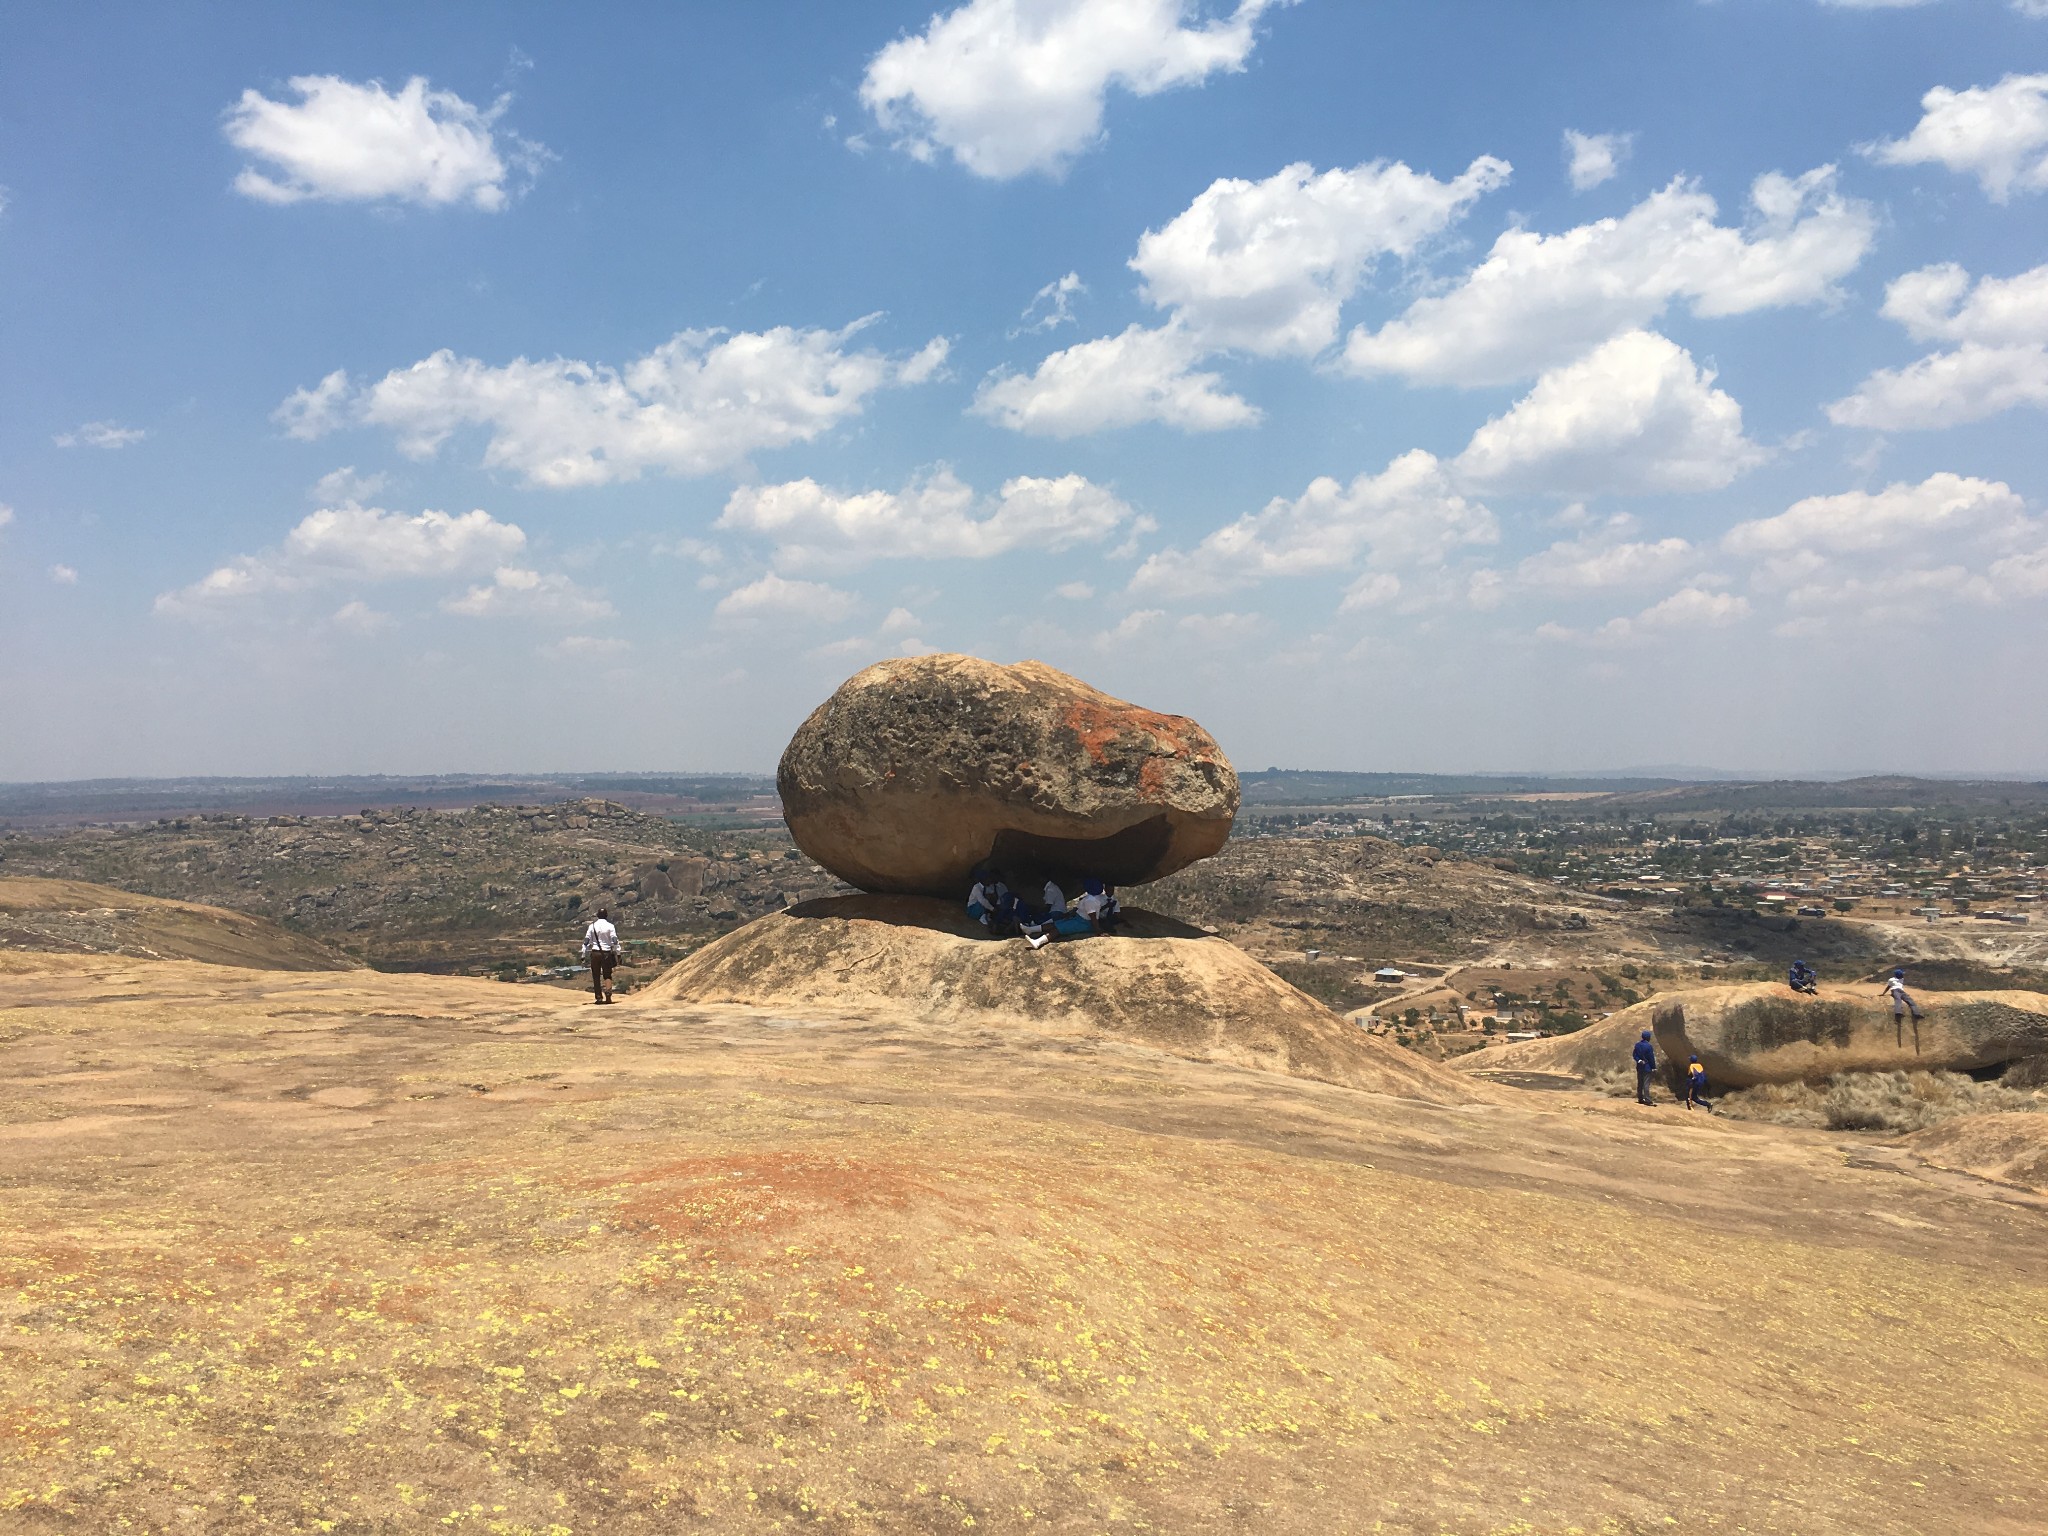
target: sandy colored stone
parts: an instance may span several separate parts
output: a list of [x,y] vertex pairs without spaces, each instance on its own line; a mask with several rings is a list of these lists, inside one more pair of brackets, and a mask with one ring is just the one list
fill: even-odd
[[1925,1018],[1895,1022],[1890,1003],[1873,985],[1823,986],[1818,996],[1797,995],[1779,983],[1754,983],[1692,989],[1655,998],[1652,1011],[1660,1068],[1669,1068],[1698,1053],[1715,1088],[1737,1088],[1769,1083],[1818,1082],[1841,1072],[1971,1071],[2048,1052],[2048,996],[2028,991],[1929,992],[1912,994]]
[[952,903],[923,897],[863,896],[814,901],[757,920],[683,960],[642,995],[648,1002],[735,1003],[780,1010],[828,1010],[838,1014],[894,1014],[961,1026],[1015,1024],[1046,1032],[1116,1037],[1184,1056],[1444,1102],[1470,1102],[1484,1090],[1407,1051],[1368,1036],[1223,939],[1154,914],[1133,910],[1123,933],[1059,943],[1034,951],[1020,939],[993,940]]
[[124,954],[150,959],[189,960],[262,969],[299,970],[346,970],[357,963],[335,949],[258,917],[201,904],[147,896],[82,881],[25,877],[0,877],[0,948],[82,954]]
[[989,860],[1033,879],[1098,875],[1120,886],[1155,880],[1218,851],[1228,837],[1239,801],[1238,777],[1212,737],[1191,719],[1141,709],[1038,662],[1003,666],[962,655],[937,655],[880,662],[848,680],[798,728],[780,761],[778,787],[789,829],[803,851],[840,878],[864,890],[964,898],[974,867]]

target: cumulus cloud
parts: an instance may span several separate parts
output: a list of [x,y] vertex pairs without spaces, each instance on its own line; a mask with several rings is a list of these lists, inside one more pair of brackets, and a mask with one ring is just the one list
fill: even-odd
[[1457,476],[1478,488],[1579,494],[1701,491],[1721,488],[1765,457],[1764,451],[1744,436],[1741,409],[1682,348],[1655,333],[1631,331],[1606,342],[1580,360],[1544,374],[1533,389],[1508,412],[1480,427],[1455,465]]
[[87,422],[72,431],[54,436],[53,443],[60,448],[87,447],[108,450],[118,450],[143,440],[149,435],[145,429],[125,427],[111,421]]
[[1696,316],[1715,317],[1836,300],[1838,280],[1858,265],[1871,244],[1876,223],[1868,205],[1839,195],[1833,165],[1793,178],[1774,172],[1758,177],[1750,189],[1750,220],[1740,229],[1718,224],[1716,201],[1689,181],[1678,179],[1625,214],[1548,236],[1516,228],[1501,235],[1484,260],[1449,291],[1424,297],[1375,332],[1359,326],[1349,337],[1344,356],[1352,369],[1363,374],[1392,374],[1420,382],[1479,385],[1517,382],[1568,361],[1611,337],[1650,325],[1670,304],[1683,300]]
[[217,611],[258,596],[301,590],[343,580],[378,581],[456,575],[504,561],[524,549],[527,535],[517,525],[501,522],[481,509],[458,515],[433,510],[412,515],[371,507],[348,505],[317,510],[300,521],[276,549],[236,558],[189,586],[158,596],[155,611],[175,617]]
[[901,149],[926,162],[945,154],[976,175],[1003,180],[1032,172],[1058,175],[1078,155],[1101,141],[1105,97],[1113,86],[1143,97],[1241,68],[1256,42],[1256,23],[1265,11],[1286,0],[1242,0],[1228,17],[1202,21],[1189,0],[973,0],[933,20],[923,33],[892,41],[869,61],[860,90],[862,102]]
[[2015,530],[2025,523],[2024,501],[2004,483],[1940,472],[1917,484],[1896,483],[1876,492],[1859,491],[1806,498],[1777,516],[1738,523],[1723,539],[1724,548],[1740,556],[1775,557],[1802,551],[1829,553],[1878,552],[1936,539],[1946,542],[1960,535]]
[[59,563],[49,567],[49,576],[53,583],[67,586],[76,585],[79,579],[77,570],[70,565]]
[[1863,151],[1878,163],[1892,165],[1938,164],[1961,174],[1974,175],[1991,201],[2005,204],[2014,192],[2048,190],[2048,73],[2028,75],[2008,74],[1995,86],[1958,90],[1937,86],[1922,96],[1922,118],[1906,137],[1863,146]]
[[1610,647],[1636,644],[1675,633],[1728,627],[1746,620],[1753,610],[1750,601],[1741,596],[1696,584],[1687,586],[1631,616],[1615,617],[1587,633],[1552,621],[1539,626],[1535,635],[1546,640]]
[[1053,353],[1031,374],[998,374],[983,382],[971,408],[975,414],[1012,430],[1033,435],[1067,438],[1153,421],[1189,431],[1214,431],[1257,424],[1262,413],[1243,399],[1222,389],[1220,374],[1199,369],[1203,347],[1175,325],[1152,329],[1134,324],[1118,336],[1100,338]]
[[768,536],[775,540],[774,561],[779,567],[850,566],[875,558],[989,558],[1024,546],[1056,551],[1108,538],[1130,517],[1130,509],[1111,493],[1075,473],[1058,478],[1016,477],[1004,483],[996,497],[982,498],[944,466],[901,490],[839,494],[810,479],[735,489],[716,525],[722,529]]
[[634,480],[648,470],[694,476],[730,468],[756,451],[809,441],[860,413],[870,395],[883,388],[924,383],[942,367],[948,343],[937,337],[914,355],[894,358],[847,345],[872,317],[838,330],[777,328],[762,333],[687,330],[623,368],[560,358],[492,366],[446,349],[357,390],[340,371],[288,398],[273,416],[292,436],[312,440],[345,424],[379,425],[396,433],[402,453],[429,459],[459,427],[480,426],[490,433],[483,463],[517,473],[529,484],[556,489]]
[[2048,407],[2048,349],[2041,346],[1998,347],[1969,343],[1954,350],[1932,354],[1904,368],[1874,371],[1852,394],[1827,406],[1828,417],[1838,425],[1885,430],[1933,430],[1980,420],[2018,406]]
[[820,582],[791,579],[772,572],[730,592],[714,608],[715,617],[724,621],[785,621],[808,623],[833,623],[846,618],[857,606],[857,600],[850,594]]
[[1851,395],[1828,406],[1830,419],[1841,425],[1888,430],[1936,429],[1978,420],[2024,404],[2048,408],[2048,264],[2009,279],[1983,278],[1974,284],[1963,267],[1950,262],[1905,274],[1888,286],[1883,311],[1917,339],[1957,341],[1961,346],[1929,355],[1902,369],[1873,371]]
[[581,623],[613,616],[614,608],[601,596],[582,587],[567,576],[512,566],[497,567],[488,583],[474,585],[462,594],[444,599],[441,606],[445,612],[473,618],[524,618],[567,623]]
[[1634,134],[1588,134],[1567,128],[1563,136],[1568,176],[1575,191],[1583,192],[1595,188],[1616,176],[1632,150]]
[[1989,604],[2048,596],[2048,520],[2029,512],[2022,498],[2004,483],[1940,472],[1918,483],[1897,483],[1874,492],[1857,491],[1802,499],[1781,515],[1740,523],[1723,538],[1724,550],[1756,561],[1751,580],[1756,591],[1780,594],[1788,617],[1779,631],[1811,634],[1832,618],[1861,616],[1870,620],[1930,616],[1961,602]]
[[1635,541],[1583,537],[1555,543],[1521,561],[1515,573],[1517,585],[1545,592],[1585,592],[1622,587],[1651,585],[1668,580],[1698,559],[1692,543],[1680,537]]
[[1145,232],[1129,265],[1143,277],[1143,295],[1154,305],[1171,310],[1179,327],[1209,350],[1236,349],[1264,355],[1314,355],[1336,340],[1340,310],[1378,257],[1408,257],[1463,216],[1480,196],[1505,184],[1512,170],[1506,162],[1483,155],[1448,183],[1397,162],[1377,161],[1318,174],[1307,162],[1292,163],[1265,180],[1218,179],[1163,228]]
[[296,101],[273,100],[250,88],[226,114],[223,131],[229,142],[266,168],[245,167],[234,181],[235,191],[259,201],[280,205],[309,200],[352,202],[407,202],[431,206],[466,202],[485,211],[503,208],[521,180],[535,175],[547,151],[496,126],[510,96],[483,110],[452,92],[432,90],[425,78],[416,76],[394,93],[375,80],[360,85],[332,75],[306,75],[288,82]]
[[1405,453],[1378,475],[1360,475],[1347,486],[1330,477],[1317,478],[1298,499],[1279,498],[1209,535],[1191,551],[1167,550],[1150,556],[1133,576],[1130,591],[1180,597],[1226,591],[1269,579],[1343,569],[1362,558],[1377,572],[1395,576],[1400,569],[1436,565],[1460,546],[1494,543],[1500,534],[1492,512],[1456,491],[1442,463],[1425,451]]

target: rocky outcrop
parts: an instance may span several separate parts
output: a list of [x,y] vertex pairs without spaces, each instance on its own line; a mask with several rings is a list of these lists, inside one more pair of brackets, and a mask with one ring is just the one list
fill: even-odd
[[993,941],[952,902],[923,897],[859,896],[810,901],[712,942],[633,997],[636,1002],[736,1003],[786,1012],[824,1011],[841,1018],[868,1015],[1000,1028],[1021,1026],[1042,1034],[1111,1037],[1185,1056],[1440,1102],[1467,1102],[1489,1091],[1393,1045],[1368,1037],[1226,941],[1157,915],[1132,910],[1123,932],[1031,950],[1021,941]]
[[2048,1053],[2048,995],[2024,991],[1934,992],[1914,994],[1924,1018],[1895,1021],[1889,1001],[1876,995],[1875,986],[1823,987],[1818,996],[1801,996],[1778,984],[1755,983],[1693,989],[1656,998],[1653,1011],[1655,1041],[1664,1067],[1681,1064],[1697,1053],[1716,1087],[1738,1088],[1768,1083],[1818,1082],[1840,1073],[1910,1070],[1976,1071]]
[[1222,848],[1238,806],[1238,778],[1215,741],[1191,719],[1139,709],[1035,661],[1005,667],[958,654],[880,662],[851,678],[799,727],[780,761],[778,786],[788,827],[805,853],[843,880],[868,891],[961,898],[976,866],[990,861],[1030,880],[1098,875],[1120,886],[1156,880]]

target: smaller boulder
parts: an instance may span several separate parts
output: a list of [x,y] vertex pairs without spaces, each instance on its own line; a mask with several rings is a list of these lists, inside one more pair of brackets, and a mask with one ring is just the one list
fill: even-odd
[[1698,1054],[1715,1087],[1737,1088],[1769,1083],[1819,1082],[1842,1072],[1935,1071],[1973,1072],[2048,1053],[2048,995],[2025,991],[1943,992],[1913,994],[1924,1017],[1895,1020],[1889,999],[1878,996],[1875,985],[1824,986],[1816,997],[1794,993],[1776,982],[1696,988],[1654,999],[1654,1038],[1664,1067],[1681,1070],[1691,1054]]

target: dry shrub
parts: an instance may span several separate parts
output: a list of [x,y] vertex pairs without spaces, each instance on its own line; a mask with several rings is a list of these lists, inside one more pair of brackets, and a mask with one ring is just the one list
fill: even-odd
[[2048,1095],[2012,1085],[2009,1081],[1978,1082],[1962,1074],[1941,1071],[1895,1072],[1839,1074],[1822,1085],[1806,1084],[1765,1085],[1731,1092],[1717,1099],[1717,1107],[1738,1118],[1817,1128],[1906,1133],[1962,1115],[2017,1111],[2048,1112]]
[[1634,1098],[1636,1091],[1636,1080],[1633,1068],[1607,1067],[1585,1074],[1584,1080],[1588,1087],[1608,1097]]

